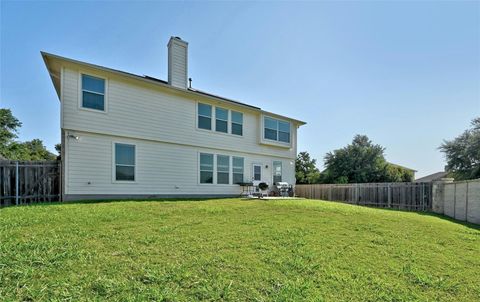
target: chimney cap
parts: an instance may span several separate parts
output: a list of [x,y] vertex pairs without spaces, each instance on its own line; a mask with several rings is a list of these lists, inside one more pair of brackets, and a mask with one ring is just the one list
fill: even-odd
[[168,44],[169,44],[173,41],[182,43],[183,44],[188,45],[188,42],[187,42],[178,36],[171,36],[171,37]]

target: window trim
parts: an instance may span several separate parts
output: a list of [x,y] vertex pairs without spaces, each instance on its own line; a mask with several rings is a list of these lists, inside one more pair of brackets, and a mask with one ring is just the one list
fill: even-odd
[[[292,147],[293,143],[293,124],[292,122],[285,119],[278,118],[270,115],[261,115],[260,118],[261,118],[260,141],[261,143],[271,145],[282,147]],[[265,118],[269,118],[277,121],[277,130],[276,128],[277,136],[277,140],[276,140],[265,138]],[[290,126],[289,130],[290,138],[290,142],[285,142],[278,140],[279,138],[279,125],[278,121],[284,122],[289,124]],[[270,129],[272,128],[267,128]]]
[[[196,117],[195,122],[196,120],[196,125],[195,125],[197,130],[206,131],[213,131],[215,112],[215,106],[212,105],[212,104],[200,102],[196,102]],[[206,129],[202,128],[199,127],[199,116],[210,118],[210,129]],[[210,117],[203,115],[200,114],[199,110],[199,106],[200,104],[205,105],[207,105],[211,107],[211,115]]]
[[[78,108],[81,110],[92,112],[100,113],[104,114],[108,113],[108,78],[106,77],[93,72],[86,72],[82,70],[79,71],[78,84]],[[83,97],[82,76],[84,75],[99,78],[104,80],[105,87],[104,98],[104,110],[93,109],[91,108],[83,107]],[[87,90],[84,90],[91,93],[99,94],[99,93]]]
[[[245,113],[241,111],[231,109],[227,107],[217,106],[211,103],[207,102],[199,101],[195,101],[195,123],[194,128],[198,131],[217,134],[222,135],[231,136],[239,138],[244,138],[244,129],[245,131],[244,123],[244,119]],[[203,129],[198,126],[199,120],[199,112],[198,108],[199,104],[203,104],[208,105],[212,107],[211,125],[211,129]],[[227,132],[216,131],[216,109],[217,107],[228,111]],[[232,118],[231,115],[232,111],[239,112],[237,113],[242,113],[242,135],[234,134],[231,131]]]
[[241,174],[239,173],[235,173],[233,170],[234,166],[233,165],[233,161],[234,157],[237,158],[242,158],[243,160],[242,182],[245,182],[245,157],[241,156],[236,156],[232,155],[231,157],[232,163],[232,169],[231,167],[232,173],[232,185],[236,185],[238,184],[234,183],[234,174]]
[[[112,183],[123,183],[121,184],[130,183],[137,183],[138,177],[137,178],[138,166],[138,151],[137,144],[131,142],[121,141],[112,141]],[[116,177],[116,152],[115,148],[116,144],[120,144],[134,146],[135,154],[134,176],[134,180],[117,180]]]
[[[214,132],[226,134],[230,134],[230,122],[231,118],[230,114],[231,110],[229,109],[217,106],[214,106],[215,114],[215,128],[214,130],[212,129]],[[225,122],[226,122],[227,127],[226,132],[220,131],[217,130],[217,120],[219,120]],[[226,120],[219,118],[217,118],[217,109],[226,110],[227,112],[227,118]]]
[[[215,154],[215,168],[214,166],[215,173],[216,178],[215,185],[231,185],[232,183],[233,176],[232,157],[231,155],[219,154]],[[221,183],[223,184],[218,183],[218,172],[219,174],[218,167],[218,156],[223,156],[228,157],[228,183]],[[222,173],[226,173],[224,172],[219,172]]]
[[[197,183],[200,185],[202,185],[211,186],[216,184],[216,174],[215,176],[216,170],[216,155],[215,153],[211,153],[208,151],[199,151],[198,154],[198,160],[197,167],[198,175],[198,179]],[[201,154],[203,154],[212,155],[213,159],[212,164],[212,183],[201,183]]]
[[[234,178],[233,165],[233,159],[234,157],[243,159],[243,171],[242,175],[243,175],[242,181],[245,181],[244,176],[245,178],[245,162],[246,164],[245,156],[238,156],[226,153],[219,153],[210,151],[202,150],[197,151],[197,185],[202,186],[227,186],[234,187],[239,186],[233,182]],[[209,154],[213,155],[213,183],[200,183],[200,157],[202,153],[205,154]],[[217,166],[217,155],[224,156],[229,156],[229,184],[219,184],[217,175],[218,171]]]
[[[229,124],[230,131],[229,134],[239,137],[243,137],[244,131],[244,113],[239,111],[233,110],[229,110],[230,123]],[[242,124],[239,124],[235,122],[233,122],[233,116],[232,118],[233,112],[238,113],[240,113],[242,116]],[[231,131],[233,131],[233,124],[241,125],[242,127],[242,134],[235,134]]]

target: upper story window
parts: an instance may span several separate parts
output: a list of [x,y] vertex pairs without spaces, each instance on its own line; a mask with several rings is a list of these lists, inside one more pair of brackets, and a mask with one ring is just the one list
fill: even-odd
[[233,111],[231,111],[231,133],[233,134],[242,136],[243,134],[243,114],[239,112]]
[[218,132],[228,133],[228,111],[229,110],[218,107],[216,107],[215,110],[216,126],[215,130]]
[[197,129],[211,130],[222,133],[229,133],[234,135],[243,136],[243,113],[231,110],[202,103],[198,103],[197,114]]
[[265,139],[277,141],[286,143],[290,143],[290,123],[268,117],[264,117],[264,137]]
[[212,106],[206,104],[198,103],[198,128],[202,129],[211,130],[212,124],[211,126],[212,118]]
[[82,74],[82,107],[85,108],[103,111],[105,111],[105,80],[101,78],[91,76]]
[[119,143],[115,143],[115,181],[135,181],[135,145],[123,144]]

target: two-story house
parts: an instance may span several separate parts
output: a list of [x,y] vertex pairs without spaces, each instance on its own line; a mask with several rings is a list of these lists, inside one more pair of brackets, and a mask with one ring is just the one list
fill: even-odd
[[61,104],[62,190],[64,200],[124,198],[222,196],[232,196],[241,194],[240,182],[263,181],[271,185],[279,181],[295,184],[295,160],[297,148],[297,129],[305,122],[265,111],[260,108],[191,88],[188,82],[188,43],[177,37],[172,37],[168,44],[168,82],[153,77],[137,75],[41,52]]

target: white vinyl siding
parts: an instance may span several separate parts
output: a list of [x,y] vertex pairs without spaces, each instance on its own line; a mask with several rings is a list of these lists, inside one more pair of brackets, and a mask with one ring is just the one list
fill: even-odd
[[[199,131],[197,125],[197,104],[201,103],[212,106],[212,119],[214,114],[213,105],[208,99],[192,98],[171,92],[166,88],[158,87],[157,85],[128,80],[105,73],[98,75],[109,79],[106,81],[107,97],[106,108],[108,112],[101,115],[95,114],[89,110],[79,110],[80,91],[80,73],[71,68],[65,67],[63,75],[62,105],[63,129],[74,131],[82,131],[129,138],[136,138],[202,148],[218,149],[233,152],[239,152],[292,159],[296,158],[296,127],[292,127],[290,148],[280,148],[262,143],[263,119],[261,113],[231,104],[222,104],[222,108],[238,112],[241,108],[243,115],[243,136],[219,133],[212,131]],[[95,73],[86,69],[86,72]]]
[[170,40],[173,45],[169,45],[168,57],[169,57],[168,61],[169,67],[168,80],[171,85],[179,88],[186,89],[187,87],[187,74],[188,66],[187,47],[184,43],[174,40]]
[[[251,181],[253,163],[264,163],[262,170],[263,179],[272,185],[270,178],[273,172],[272,161],[281,161],[283,169],[282,180],[292,184],[295,184],[295,170],[294,159],[288,159],[238,152],[228,152],[224,150],[201,148],[144,140],[134,139],[76,131],[75,135],[79,137],[79,141],[68,137],[68,130],[64,136],[67,152],[64,163],[67,172],[66,179],[66,194],[143,194],[190,195],[205,194],[209,195],[220,194],[229,194],[233,196],[239,196],[243,189],[235,183]],[[200,153],[225,155],[230,156],[232,173],[230,177],[230,185],[200,184],[199,173]],[[135,181],[113,182],[115,175],[112,166],[114,162],[112,148],[114,142],[135,145],[136,157],[136,168]],[[213,170],[209,167],[209,171]]]

